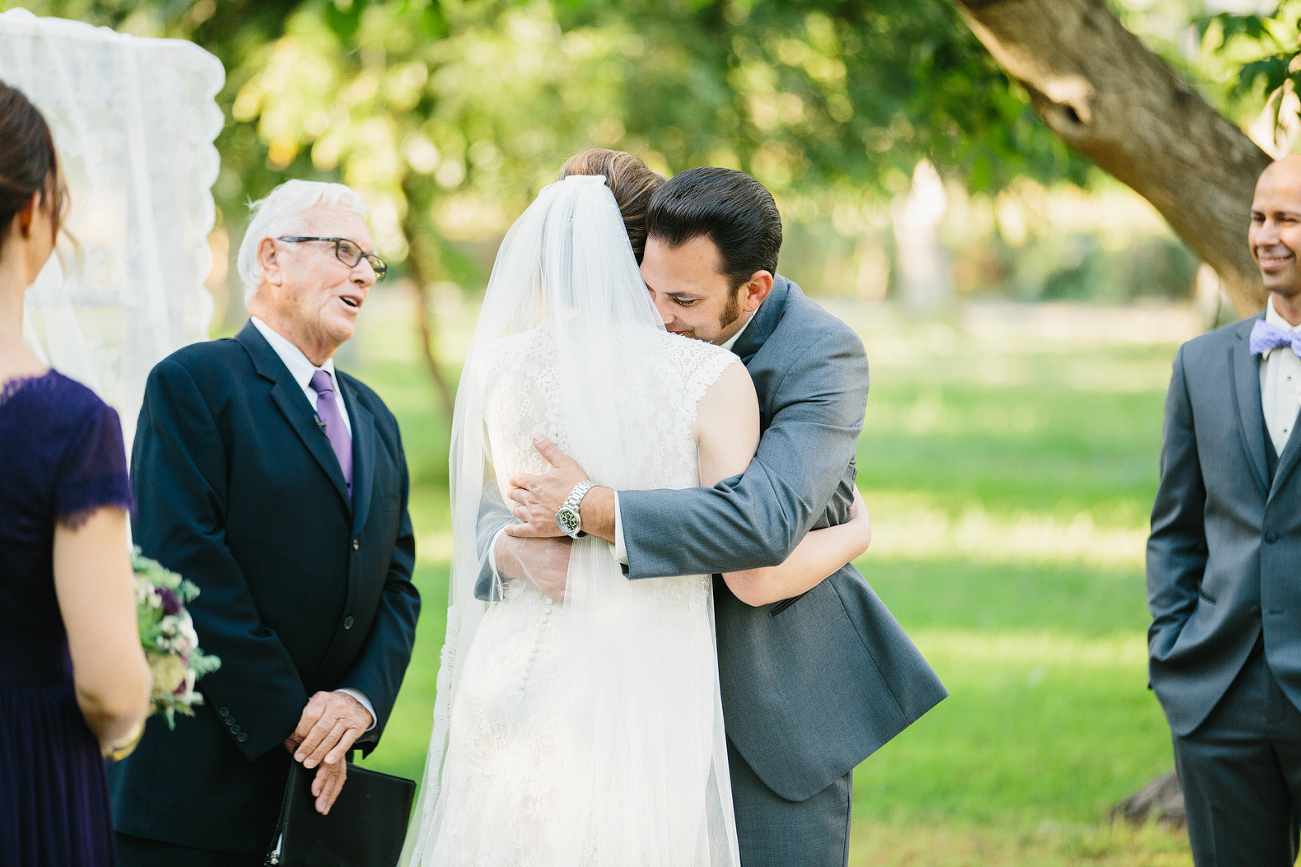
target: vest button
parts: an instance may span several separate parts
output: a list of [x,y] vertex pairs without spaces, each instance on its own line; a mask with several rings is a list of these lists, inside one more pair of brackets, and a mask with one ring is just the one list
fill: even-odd
[[1264,539],[1267,543],[1272,544],[1276,542],[1278,538],[1277,533],[1273,531],[1269,531],[1265,533]]
[[343,626],[345,630],[350,629],[354,623],[354,619],[350,616],[346,616],[343,622]]
[[359,550],[359,538],[355,538],[352,543],[352,547],[354,551]]

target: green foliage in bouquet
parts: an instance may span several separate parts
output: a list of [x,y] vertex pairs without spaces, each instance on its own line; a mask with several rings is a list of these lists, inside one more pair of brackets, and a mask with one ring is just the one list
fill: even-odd
[[193,706],[203,703],[203,697],[194,690],[196,679],[221,667],[217,656],[203,654],[189,613],[184,606],[200,594],[198,587],[155,561],[142,556],[139,547],[132,552],[137,604],[137,622],[142,644],[151,670],[153,683],[150,714],[164,712],[169,728],[174,728],[175,712],[193,716]]

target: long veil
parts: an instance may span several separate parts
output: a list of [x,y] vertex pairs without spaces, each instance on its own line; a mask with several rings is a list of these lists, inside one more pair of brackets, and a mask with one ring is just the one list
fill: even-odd
[[[596,482],[619,489],[694,484],[694,443],[673,440],[670,424],[700,393],[673,386],[683,376],[665,361],[667,345],[683,339],[667,335],[646,293],[615,201],[601,176],[575,176],[546,187],[512,227],[499,250],[458,388],[450,460],[453,540],[450,599],[430,746],[421,789],[401,863],[430,866],[440,828],[460,796],[449,788],[459,702],[477,684],[498,674],[483,662],[494,648],[471,648],[477,634],[489,640],[488,606],[475,595],[488,549],[477,536],[483,504],[505,494],[503,474],[547,468],[530,444],[533,433],[543,432],[579,462]],[[575,822],[572,842],[557,843],[545,864],[737,865],[713,641],[709,578],[626,580],[608,543],[590,536],[572,543],[566,599],[554,608],[565,637],[555,652],[567,656],[547,688],[571,707],[553,740],[539,739],[536,753],[571,742],[558,777],[537,784],[561,787],[571,802],[549,806]],[[666,851],[646,852],[648,836],[672,842]],[[688,469],[687,476],[664,475],[673,466]],[[526,724],[518,739],[541,735]],[[529,674],[527,663],[517,685],[521,691]],[[496,804],[497,816],[511,806]]]
[[77,250],[62,243],[25,296],[23,339],[42,361],[93,389],[118,411],[129,455],[147,377],[155,363],[182,346],[207,338],[214,305],[204,282],[211,260],[208,238],[216,217],[210,188],[218,175],[220,157],[213,141],[222,128],[224,116],[214,100],[226,77],[218,59],[185,40],[136,37],[74,21],[40,17],[17,7],[0,14],[0,79],[22,91],[40,110],[50,126],[69,190],[71,206],[66,225]]

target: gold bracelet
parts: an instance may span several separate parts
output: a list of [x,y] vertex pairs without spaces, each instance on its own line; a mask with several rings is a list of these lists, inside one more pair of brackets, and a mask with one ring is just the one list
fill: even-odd
[[145,720],[141,719],[127,735],[115,742],[101,748],[102,757],[109,761],[120,761],[132,753],[141,739],[145,728]]

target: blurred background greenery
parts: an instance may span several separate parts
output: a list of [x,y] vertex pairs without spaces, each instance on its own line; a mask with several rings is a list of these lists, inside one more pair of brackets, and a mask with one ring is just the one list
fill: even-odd
[[[569,154],[595,145],[629,150],[666,175],[700,163],[744,168],[774,191],[787,229],[780,269],[859,331],[873,364],[873,387],[859,449],[860,482],[874,514],[875,545],[858,565],[950,686],[953,696],[857,770],[852,864],[1190,864],[1180,831],[1109,823],[1110,806],[1171,765],[1167,727],[1145,684],[1143,545],[1156,480],[1163,395],[1174,346],[1232,312],[1213,276],[1149,203],[1066,147],[1037,116],[1026,87],[1002,70],[965,22],[956,0],[30,0],[18,6],[142,35],[190,39],[219,56],[227,72],[210,286],[217,304],[213,335],[231,333],[245,318],[232,262],[250,202],[289,177],[344,181],[367,195],[377,247],[395,266],[392,279],[375,291],[341,362],[373,384],[400,418],[412,472],[412,512],[419,538],[418,582],[426,600],[415,658],[384,742],[369,764],[418,778],[429,733],[448,569],[447,436],[451,395],[497,244],[509,224]],[[1297,0],[1084,0],[1098,15],[1113,16],[1219,112],[1272,154],[1297,142]]]
[[[877,300],[902,296],[927,314],[965,297],[1105,301],[1190,297],[1197,260],[1149,205],[1066,147],[1035,115],[1024,87],[996,65],[950,1],[930,0],[398,0],[0,0],[0,9],[15,5],[141,34],[191,39],[220,57],[229,76],[219,99],[228,121],[218,141],[224,163],[214,191],[218,208],[211,286],[226,325],[243,318],[229,253],[241,237],[246,204],[288,177],[340,179],[368,195],[377,245],[420,294],[427,323],[445,294],[480,292],[499,237],[567,156],[591,145],[628,149],[665,174],[698,164],[732,165],[753,174],[775,193],[790,232],[782,263],[811,294]],[[1281,108],[1294,128],[1297,0],[1097,0],[1229,119],[1262,140]],[[909,264],[929,257],[938,261],[918,298],[909,298]],[[919,250],[907,246],[920,227],[936,236]]]

